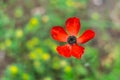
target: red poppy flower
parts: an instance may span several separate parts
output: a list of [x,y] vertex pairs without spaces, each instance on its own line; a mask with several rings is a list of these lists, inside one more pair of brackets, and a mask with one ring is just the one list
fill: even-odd
[[75,17],[74,17],[67,19],[66,24],[66,29],[68,33],[68,34],[66,33],[64,29],[60,26],[54,26],[51,30],[51,34],[52,38],[60,42],[66,42],[68,43],[62,46],[58,46],[57,49],[58,53],[63,56],[67,58],[68,58],[72,56],[76,57],[76,58],[80,59],[84,52],[84,47],[83,47],[77,44],[82,44],[87,42],[93,38],[94,38],[95,34],[94,31],[90,30],[87,30],[79,37],[78,38],[76,37],[80,29],[80,22],[79,18]]

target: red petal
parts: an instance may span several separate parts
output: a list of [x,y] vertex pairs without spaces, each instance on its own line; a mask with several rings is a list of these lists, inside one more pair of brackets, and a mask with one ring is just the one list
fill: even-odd
[[87,30],[81,35],[83,36],[80,36],[77,40],[78,43],[84,43],[92,39],[93,37],[94,39],[95,33],[95,32],[91,30]]
[[79,18],[73,17],[71,18],[69,18],[66,22],[66,28],[68,31],[70,35],[72,35],[76,36],[78,33],[80,29],[80,22]]
[[51,35],[53,38],[54,39],[61,42],[66,42],[68,37],[68,35],[64,30],[63,28],[59,26],[56,26],[52,28],[51,31]]
[[84,48],[83,47],[76,44],[74,44],[73,46],[72,44],[72,48],[71,55],[77,58],[78,59],[80,59],[84,52]]
[[70,46],[69,45],[65,45],[63,46],[59,46],[58,45],[57,50],[60,55],[67,57],[65,58],[69,58],[71,56],[70,51]]

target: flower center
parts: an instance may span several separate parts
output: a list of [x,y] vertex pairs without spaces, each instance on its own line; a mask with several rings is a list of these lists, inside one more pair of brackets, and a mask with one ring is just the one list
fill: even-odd
[[67,42],[71,45],[75,43],[76,43],[76,37],[74,36],[69,36],[67,40]]

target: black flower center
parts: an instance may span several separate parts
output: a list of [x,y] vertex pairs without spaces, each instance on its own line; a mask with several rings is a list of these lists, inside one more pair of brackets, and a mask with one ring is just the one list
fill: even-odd
[[67,42],[71,45],[75,43],[76,43],[76,37],[74,36],[69,36],[67,40]]

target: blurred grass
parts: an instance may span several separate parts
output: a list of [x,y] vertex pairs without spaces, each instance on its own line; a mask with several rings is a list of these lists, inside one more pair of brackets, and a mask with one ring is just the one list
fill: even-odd
[[[119,80],[120,78],[120,59],[119,61],[120,56],[119,52],[120,44],[119,39],[120,41],[120,27],[116,26],[116,21],[112,20],[110,17],[106,16],[105,15],[104,19],[102,14],[96,11],[93,11],[92,14],[89,14],[89,10],[92,9],[88,6],[90,5],[90,0],[1,0],[0,3],[0,55],[4,54],[6,55],[4,59],[0,62],[0,70],[1,80]],[[56,25],[65,26],[65,20],[70,17],[73,17],[71,16],[75,16],[80,18],[81,22],[81,30],[80,35],[85,30],[89,28],[93,28],[96,33],[96,37],[93,40],[82,46],[85,46],[85,52],[81,59],[79,60],[76,59],[72,57],[69,59],[62,57],[56,52],[56,48],[59,43],[58,43],[51,38],[50,33],[50,29],[54,26]],[[106,15],[110,15],[107,12]],[[13,60],[9,61],[9,58]],[[7,64],[8,61],[11,64]]]

